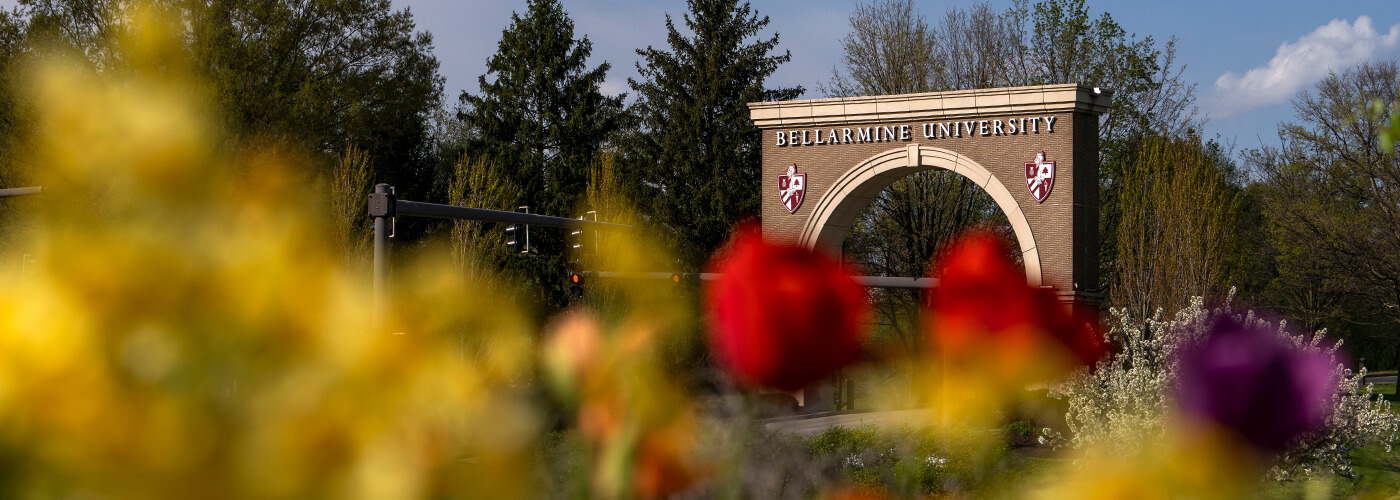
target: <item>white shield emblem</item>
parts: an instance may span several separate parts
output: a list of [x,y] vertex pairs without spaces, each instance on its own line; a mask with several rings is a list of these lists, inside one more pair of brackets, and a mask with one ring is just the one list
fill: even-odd
[[1055,162],[1045,161],[1045,153],[1042,151],[1037,154],[1034,161],[1025,163],[1027,184],[1031,196],[1038,202],[1042,202],[1047,199],[1054,185],[1055,171]]
[[806,174],[797,174],[795,170],[797,164],[793,164],[788,167],[787,174],[778,176],[778,188],[781,200],[785,208],[791,213],[795,214],[802,204],[805,190],[805,184]]

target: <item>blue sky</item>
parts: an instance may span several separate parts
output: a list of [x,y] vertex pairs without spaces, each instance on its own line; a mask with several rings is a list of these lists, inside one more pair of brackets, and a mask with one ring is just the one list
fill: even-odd
[[[1185,0],[1146,2],[1089,2],[1091,14],[1107,11],[1129,32],[1164,42],[1174,34],[1178,39],[1178,64],[1186,64],[1185,80],[1197,84],[1198,105],[1209,120],[1204,131],[1212,137],[1218,134],[1241,149],[1276,143],[1277,122],[1293,118],[1289,100],[1298,90],[1307,89],[1331,69],[1341,70],[1363,60],[1400,58],[1400,5],[1393,0],[1329,1],[1279,1]],[[477,77],[485,71],[485,60],[493,54],[513,11],[525,12],[526,0],[505,0],[456,2],[447,0],[393,0],[396,6],[409,6],[422,28],[433,32],[450,103],[464,90],[478,92]],[[820,97],[815,83],[828,79],[840,55],[839,39],[848,32],[848,17],[856,2],[852,0],[753,0],[754,8],[771,19],[770,31],[781,34],[780,48],[792,51],[792,60],[774,75],[772,85],[804,85],[808,98]],[[604,90],[610,93],[627,91],[626,78],[635,75],[636,49],[650,45],[665,47],[664,16],[669,12],[679,24],[685,1],[564,0],[565,8],[576,23],[576,35],[586,35],[595,45],[590,66],[605,60],[613,65]],[[968,6],[971,2],[920,2],[919,10],[933,22],[950,6]],[[1004,8],[1010,1],[996,1],[992,4]]]

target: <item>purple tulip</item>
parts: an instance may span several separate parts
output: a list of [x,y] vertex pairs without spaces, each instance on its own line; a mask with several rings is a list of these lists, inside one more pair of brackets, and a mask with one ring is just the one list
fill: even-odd
[[1178,404],[1185,413],[1212,420],[1230,429],[1263,451],[1282,451],[1295,437],[1322,428],[1332,411],[1332,398],[1337,389],[1336,364],[1328,353],[1301,349],[1276,333],[1265,329],[1249,327],[1229,318],[1222,318],[1215,323],[1208,337],[1197,345],[1185,348],[1179,355]]

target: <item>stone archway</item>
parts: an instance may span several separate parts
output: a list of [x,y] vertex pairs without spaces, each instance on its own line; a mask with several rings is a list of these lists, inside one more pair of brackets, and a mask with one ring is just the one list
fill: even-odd
[[913,173],[933,169],[944,169],[965,177],[985,190],[1007,217],[1015,233],[1023,259],[1028,285],[1041,286],[1042,280],[1039,251],[1029,222],[1007,187],[992,173],[972,159],[949,150],[933,147],[911,145],[905,148],[894,149],[874,155],[847,171],[835,180],[817,203],[801,231],[798,242],[804,246],[838,254],[849,229],[859,215],[878,194],[894,182]]
[[1025,264],[1027,280],[1031,285],[1053,287],[1065,302],[1099,303],[1103,296],[1097,292],[1099,237],[1098,135],[1099,117],[1110,108],[1110,96],[1094,88],[1071,84],[932,93],[750,103],[751,118],[762,134],[763,173],[761,191],[763,232],[769,238],[838,253],[849,229],[866,205],[894,181],[921,170],[944,169],[965,177],[985,189],[1011,222]]

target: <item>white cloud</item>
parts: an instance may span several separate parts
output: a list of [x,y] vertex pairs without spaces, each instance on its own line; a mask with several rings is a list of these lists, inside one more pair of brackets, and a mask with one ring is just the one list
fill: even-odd
[[1353,24],[1341,19],[1333,20],[1294,42],[1281,44],[1267,66],[1250,69],[1242,76],[1228,71],[1217,78],[1209,98],[1209,110],[1214,117],[1223,117],[1259,107],[1283,102],[1332,71],[1340,71],[1364,61],[1383,56],[1400,48],[1400,24],[1392,26],[1383,34],[1373,29],[1371,18],[1362,15]]

